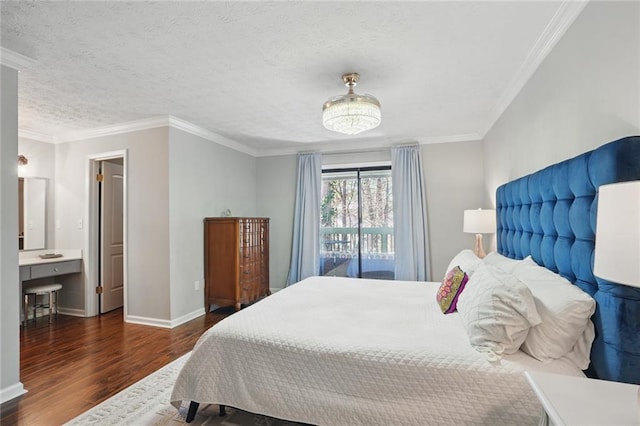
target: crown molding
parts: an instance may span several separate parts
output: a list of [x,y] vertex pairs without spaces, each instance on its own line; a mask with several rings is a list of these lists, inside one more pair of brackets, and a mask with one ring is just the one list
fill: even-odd
[[25,128],[20,128],[18,134],[19,138],[24,138],[48,143],[52,143],[54,144],[60,142],[56,137],[48,134]]
[[257,154],[255,150],[228,138],[210,131],[186,121],[173,116],[168,115],[166,116],[160,116],[112,125],[64,133],[58,137],[27,129],[20,129],[19,133],[21,137],[33,139],[51,143],[56,143],[71,142],[145,130],[161,127],[170,127],[181,130],[194,135],[240,152],[256,157]]
[[269,149],[271,148],[257,150],[256,157],[267,157],[289,155],[295,155],[300,153],[313,152],[317,152],[324,153],[329,152],[333,153],[358,151],[373,150],[392,146],[393,141],[380,139],[374,139],[363,142],[362,140],[354,141],[348,141],[320,143],[305,143],[293,147],[277,148]]
[[255,157],[257,156],[256,150],[226,137],[210,131],[186,121],[169,115],[169,125],[174,128],[178,129],[218,144]]
[[[336,154],[341,153],[365,152],[365,151],[386,149],[401,143],[408,143],[409,138],[405,137],[401,138],[375,139],[345,141],[325,143],[314,143],[293,147],[257,150],[255,157],[266,157],[286,155],[295,155],[299,153],[312,151],[316,152]],[[410,138],[412,142],[421,145],[441,143],[477,141],[482,140],[482,137],[477,133],[453,135],[431,137],[416,137]]]
[[4,66],[14,69],[18,71],[31,67],[37,63],[36,60],[23,55],[8,49],[0,46],[0,63]]
[[159,116],[134,121],[82,130],[69,132],[63,134],[58,137],[60,142],[70,142],[114,135],[162,127],[169,127],[169,116]]
[[169,127],[169,120],[168,115],[164,117],[160,116],[140,120],[94,128],[63,133],[58,136],[44,133],[26,128],[19,129],[19,136],[22,137],[55,144],[60,143],[77,141],[112,135],[160,127]]
[[420,145],[432,144],[447,143],[461,142],[478,141],[482,141],[482,136],[478,133],[470,133],[468,134],[451,135],[432,137],[419,137],[415,138]]
[[92,129],[68,133],[59,138],[66,142],[95,138],[161,127],[172,127],[235,150],[241,152],[251,155],[255,157],[255,151],[248,147],[223,136],[214,133],[194,124],[170,115],[156,117]]
[[550,52],[555,46],[585,7],[589,0],[565,0],[561,4],[551,20],[546,27],[529,52],[527,56],[490,113],[486,126],[480,133],[482,140],[495,124],[522,89]]

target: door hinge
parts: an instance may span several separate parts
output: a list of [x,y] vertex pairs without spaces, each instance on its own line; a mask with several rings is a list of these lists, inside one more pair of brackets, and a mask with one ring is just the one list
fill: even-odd
[[96,175],[96,181],[99,182],[103,182],[104,178],[104,175],[100,173]]
[[97,286],[96,289],[96,294],[103,294],[103,286]]

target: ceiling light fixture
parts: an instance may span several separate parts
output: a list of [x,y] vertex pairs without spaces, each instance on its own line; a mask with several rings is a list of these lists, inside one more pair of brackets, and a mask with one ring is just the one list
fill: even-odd
[[367,94],[361,95],[354,93],[353,89],[359,81],[360,76],[356,73],[343,74],[342,78],[345,84],[349,89],[348,94],[333,97],[326,101],[323,106],[323,123],[324,127],[330,130],[349,135],[354,135],[375,128],[380,124],[381,120],[380,102],[374,97]]

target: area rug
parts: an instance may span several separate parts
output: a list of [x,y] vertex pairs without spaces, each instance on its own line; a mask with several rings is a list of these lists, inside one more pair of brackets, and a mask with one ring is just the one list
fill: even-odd
[[[184,424],[188,408],[188,403],[184,403],[178,410],[170,404],[169,400],[174,383],[180,370],[190,355],[188,353],[103,402],[65,424],[71,426],[98,425],[129,425],[152,426]],[[201,405],[196,417],[190,425],[225,426],[292,426],[298,424],[250,413],[228,407],[226,416],[218,417],[218,405]]]

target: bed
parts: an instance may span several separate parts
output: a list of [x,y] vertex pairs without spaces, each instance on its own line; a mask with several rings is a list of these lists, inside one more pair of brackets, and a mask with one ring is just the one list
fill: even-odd
[[498,363],[488,362],[485,356],[470,346],[458,315],[443,315],[434,299],[440,283],[386,281],[330,277],[311,277],[227,318],[205,333],[194,349],[174,388],[172,401],[192,400],[217,403],[287,420],[326,425],[417,424],[450,422],[453,409],[459,423],[501,423],[536,424],[540,413],[522,373],[525,369],[579,375],[583,373],[564,359],[545,365],[522,353],[506,356]]
[[597,186],[610,182],[640,179],[640,138],[626,138],[502,186],[497,193],[498,249],[505,259],[535,267],[543,266],[574,283],[598,303],[593,316],[591,363],[582,364],[569,355],[542,362],[520,350],[492,357],[472,346],[464,314],[443,315],[434,299],[442,283],[386,281],[327,277],[312,277],[277,293],[221,321],[200,338],[177,380],[170,400],[176,406],[188,400],[194,413],[198,403],[220,404],[291,421],[315,424],[537,424],[542,411],[524,376],[524,371],[539,371],[581,376],[588,364],[587,375],[640,384],[640,344],[636,335],[640,325],[640,292],[596,279],[591,271],[594,238]]

